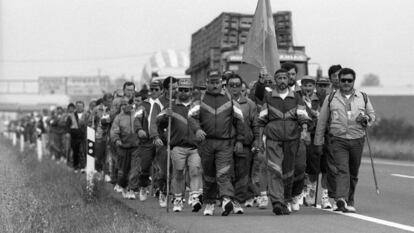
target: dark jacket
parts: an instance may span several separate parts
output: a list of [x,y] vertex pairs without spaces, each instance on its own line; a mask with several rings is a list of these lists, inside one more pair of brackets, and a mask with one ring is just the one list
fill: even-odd
[[237,101],[239,104],[243,114],[244,120],[245,131],[244,136],[245,137],[243,143],[246,146],[251,146],[254,140],[258,139],[259,137],[259,131],[257,115],[257,108],[255,103],[250,99],[246,97],[242,96]]

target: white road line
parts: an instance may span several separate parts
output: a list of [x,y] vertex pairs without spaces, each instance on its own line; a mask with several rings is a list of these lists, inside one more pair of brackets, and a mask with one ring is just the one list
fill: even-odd
[[[399,162],[389,161],[378,159],[374,159],[374,164],[385,165],[399,166],[406,167],[414,167],[414,163],[410,162]],[[371,163],[369,159],[362,159],[362,163]]]
[[[334,211],[331,209],[323,209],[321,210],[332,212],[338,214],[344,215],[350,217],[356,218],[358,219],[367,221],[395,228],[411,232],[414,232],[414,226],[411,226],[397,223],[389,221],[376,218],[363,215],[354,213],[345,213],[338,211]],[[319,205],[318,205],[317,209],[321,209]]]
[[405,178],[414,179],[414,176],[405,175],[399,174],[391,174],[391,176],[393,176]]

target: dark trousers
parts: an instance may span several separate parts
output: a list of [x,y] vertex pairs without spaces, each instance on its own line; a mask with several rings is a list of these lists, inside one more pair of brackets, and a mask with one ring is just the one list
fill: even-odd
[[149,142],[150,143],[140,144],[137,149],[132,155],[131,162],[130,181],[129,187],[134,191],[138,192],[140,187],[146,187],[150,185],[150,181],[149,179],[151,171],[151,167],[155,156],[155,147],[153,143]]
[[107,152],[107,142],[106,138],[102,138],[100,139],[96,139],[95,146],[95,169],[99,172],[103,171],[105,167],[106,158]]
[[167,147],[166,145],[156,148],[156,153],[154,162],[154,166],[156,171],[155,178],[154,182],[156,186],[162,193],[166,193],[167,172]]
[[81,167],[80,160],[81,162],[81,147],[83,140],[87,140],[83,137],[85,136],[81,130],[79,129],[71,129],[70,132],[70,141],[71,147],[73,154],[73,168],[76,169],[80,169]]
[[306,146],[304,142],[305,141],[300,140],[299,145],[299,147],[297,153],[295,157],[295,162],[294,181],[292,187],[292,196],[297,196],[301,194],[304,188],[305,181],[306,159]]
[[240,203],[242,203],[249,199],[254,197],[256,194],[248,190],[251,190],[253,185],[250,176],[252,165],[252,153],[249,147],[243,146],[243,153],[234,153],[234,174],[233,183],[235,195],[235,199]]
[[334,172],[335,182],[336,183],[334,191],[336,195],[335,198],[344,198],[349,205],[354,205],[354,196],[355,190],[358,180],[358,175],[364,143],[364,138],[354,139],[345,139],[337,137],[331,137],[331,148],[332,154],[328,161],[330,167],[335,168]]
[[234,198],[234,189],[232,183],[231,184],[230,169],[232,164],[234,143],[233,140],[227,140],[207,139],[200,144],[199,150],[201,157],[202,166],[203,170],[203,199],[205,203],[210,204],[214,204],[217,198],[217,194],[219,194],[220,198],[226,197],[230,198]]
[[118,146],[117,150],[118,162],[118,175],[117,184],[123,188],[126,188],[128,185],[129,174],[131,169],[131,159],[133,152],[137,149],[135,148],[119,148]]

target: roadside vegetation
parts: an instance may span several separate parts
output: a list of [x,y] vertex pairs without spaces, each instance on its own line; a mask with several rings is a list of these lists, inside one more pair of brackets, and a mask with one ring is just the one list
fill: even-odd
[[[379,120],[373,127],[369,129],[369,137],[371,145],[372,153],[374,157],[391,159],[398,160],[409,160],[414,161],[414,126],[408,123],[401,119],[388,119],[384,118]],[[366,143],[366,147],[364,150],[364,155],[369,156],[369,152]]]
[[138,213],[122,204],[104,191],[103,183],[96,186],[96,196],[92,199],[86,197],[85,180],[79,177],[85,174],[75,174],[66,166],[58,165],[47,159],[40,163],[36,160],[34,151],[27,151],[22,154],[12,147],[10,143],[3,138],[0,138],[1,153],[0,158],[0,182],[2,186],[0,194],[0,232],[4,233],[15,232],[26,232],[35,233],[39,232],[61,233],[79,233],[83,232],[94,233],[114,233],[147,232],[155,233],[162,232],[174,232],[173,230],[158,223],[156,219]]

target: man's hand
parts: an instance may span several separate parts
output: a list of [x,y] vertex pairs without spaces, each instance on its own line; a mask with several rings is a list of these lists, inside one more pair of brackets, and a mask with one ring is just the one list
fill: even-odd
[[357,116],[356,121],[356,122],[360,124],[362,127],[366,128],[368,125],[368,123],[370,119],[371,118],[367,115],[361,113]]
[[138,132],[139,139],[140,138],[146,138],[147,137],[147,133],[142,129],[141,128]]
[[162,140],[158,137],[157,136],[154,140],[154,144],[157,146],[163,146],[164,144]]
[[122,146],[122,142],[119,140],[118,139],[115,143],[116,146],[118,147]]
[[301,137],[300,135],[301,140],[303,140],[304,141],[306,145],[310,145],[311,143],[311,139],[310,134],[307,130],[303,130],[301,133]]
[[319,146],[315,146],[315,154],[320,157],[321,156],[323,155],[323,145],[317,145]]
[[196,139],[199,141],[203,141],[205,140],[206,134],[202,129],[198,129],[196,132]]
[[243,146],[242,142],[238,141],[235,143],[234,150],[234,152],[237,153],[242,153],[243,151]]

